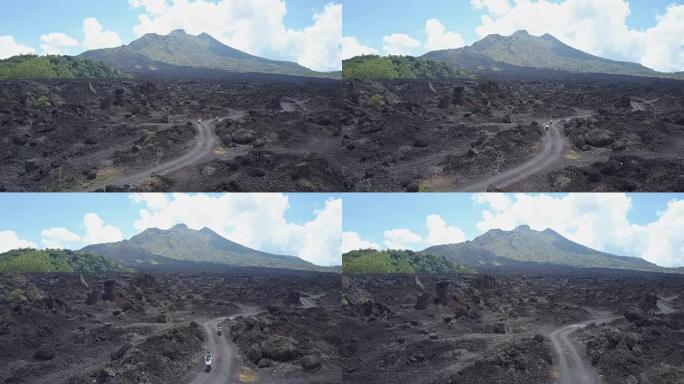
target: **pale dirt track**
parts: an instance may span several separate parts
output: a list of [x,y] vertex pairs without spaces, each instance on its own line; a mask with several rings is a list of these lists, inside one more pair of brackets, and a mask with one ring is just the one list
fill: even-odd
[[[574,342],[570,337],[572,333],[591,324],[606,323],[623,318],[620,316],[616,316],[609,312],[597,311],[590,311],[594,318],[591,320],[564,326],[553,331],[548,335],[555,353],[558,358],[558,377],[553,384],[601,384],[602,382],[599,376],[588,361],[578,350]],[[671,296],[673,297],[661,298],[657,301],[658,310],[657,314],[669,314],[677,311],[672,306],[672,301],[679,296]]]
[[231,319],[242,316],[245,317],[258,315],[262,310],[255,307],[248,307],[244,306],[241,312],[230,316],[217,318],[206,321],[202,325],[208,336],[205,349],[211,351],[213,356],[213,366],[211,372],[200,372],[196,373],[190,384],[227,384],[232,383],[232,376],[238,367],[232,366],[235,360],[235,347],[229,340],[225,333],[221,336],[217,335],[218,324],[227,319]]
[[534,157],[519,165],[503,172],[486,178],[467,185],[461,186],[456,188],[456,192],[479,192],[486,191],[490,185],[499,188],[504,188],[548,169],[559,159],[561,158],[567,145],[567,140],[560,130],[560,123],[562,119],[552,120],[551,126],[546,132],[542,142],[541,149]]

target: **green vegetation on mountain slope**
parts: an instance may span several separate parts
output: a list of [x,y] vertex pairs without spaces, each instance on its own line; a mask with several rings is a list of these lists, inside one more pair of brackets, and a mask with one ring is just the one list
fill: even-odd
[[206,33],[195,36],[187,33],[183,30],[177,30],[165,35],[147,34],[125,46],[113,48],[92,50],[82,53],[79,57],[101,61],[118,68],[130,71],[152,71],[185,68],[220,70],[242,73],[260,73],[314,77],[335,77],[335,73],[325,73],[313,71],[293,62],[271,60],[251,55],[226,45]]
[[529,226],[524,225],[518,227],[511,231],[505,231],[498,229],[492,229],[471,241],[463,243],[432,246],[422,252],[445,257],[449,260],[474,267],[515,265],[516,262],[571,266],[579,268],[602,268],[636,270],[662,272],[667,270],[641,258],[618,256],[595,250],[574,242],[549,229],[542,231],[531,230]]
[[68,250],[53,250],[19,249],[0,254],[0,272],[27,273],[71,272],[90,273],[106,273],[123,272],[127,270],[118,264],[103,257],[87,254],[78,253]]
[[393,56],[383,57],[372,55],[359,56],[343,61],[343,66],[342,77],[345,79],[369,79],[380,80],[403,79],[432,80],[449,80],[460,79],[468,77],[464,72],[453,68],[445,63],[427,60],[423,60],[408,56]]
[[454,49],[441,50],[430,52],[420,57],[421,59],[437,61],[475,73],[482,71],[504,72],[530,70],[543,70],[562,71],[580,73],[595,73],[621,75],[660,77],[671,77],[678,78],[678,74],[670,74],[660,73],[636,63],[611,60],[589,54],[565,44],[551,35],[535,36],[523,31],[519,31],[509,36],[489,35],[470,46]]
[[246,267],[260,267],[323,271],[332,271],[332,268],[318,266],[295,256],[277,255],[259,251],[228,240],[208,228],[197,230],[190,229],[186,225],[180,224],[166,230],[151,228],[146,230],[128,240],[112,243],[90,245],[84,248],[80,252],[102,255],[125,265],[133,267],[145,265],[167,264],[176,261],[202,263],[210,263]]
[[451,262],[440,256],[436,256],[421,254],[408,250],[389,250],[381,251],[370,249],[353,251],[343,254],[342,273],[417,273],[421,274],[434,273],[443,274],[454,273],[469,272],[469,269],[457,264]]
[[0,60],[0,79],[39,79],[62,78],[66,79],[81,78],[97,78],[120,79],[129,77],[128,75],[103,63],[85,59],[79,59],[67,56],[48,56],[22,55],[12,57],[4,60]]

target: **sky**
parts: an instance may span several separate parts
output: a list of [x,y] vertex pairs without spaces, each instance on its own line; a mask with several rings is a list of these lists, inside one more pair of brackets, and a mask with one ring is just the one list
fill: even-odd
[[524,29],[537,36],[549,33],[567,44],[590,53],[611,59],[637,62],[657,70],[669,72],[684,71],[684,2],[676,0],[420,0],[387,0],[379,1],[357,0],[344,0],[344,12],[342,54],[343,59],[362,54],[390,54],[419,55],[433,50],[459,48],[473,43],[490,34],[509,35],[518,30]]
[[208,33],[226,44],[249,53],[272,59],[294,61],[311,69],[323,71],[339,70],[341,66],[340,45],[342,22],[342,0],[110,0],[104,1],[82,0],[57,1],[51,0],[3,0],[0,4],[0,60],[18,54],[78,54],[90,49],[117,47],[130,42],[147,33],[166,34],[176,29],[183,29],[192,34]]
[[491,229],[511,230],[520,225],[528,225],[535,230],[553,229],[565,237],[588,247],[622,256],[640,257],[662,266],[673,267],[684,266],[684,197],[680,194],[630,194],[612,193],[590,194],[494,194],[490,193],[472,194],[344,194],[342,252],[364,248],[422,250],[432,245],[458,243],[473,239]]
[[36,194],[0,194],[0,252],[20,248],[64,248],[76,250],[87,245],[119,241],[130,238],[148,228],[168,229],[177,224],[185,224],[196,231],[206,226],[228,239],[252,248],[272,253],[298,256],[319,265],[341,265],[340,243],[342,204],[341,198],[328,194],[281,194],[275,193],[251,194],[118,194],[40,193]]

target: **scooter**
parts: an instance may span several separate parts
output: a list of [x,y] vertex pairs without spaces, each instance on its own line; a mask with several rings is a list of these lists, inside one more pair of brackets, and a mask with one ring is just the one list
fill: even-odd
[[212,362],[213,360],[211,352],[207,352],[207,353],[205,356],[205,372],[211,372],[212,368]]

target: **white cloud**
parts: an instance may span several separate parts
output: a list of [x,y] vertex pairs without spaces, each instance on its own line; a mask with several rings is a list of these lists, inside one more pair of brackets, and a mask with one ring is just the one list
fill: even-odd
[[24,54],[30,54],[35,53],[35,49],[27,46],[22,45],[16,42],[13,36],[6,35],[4,36],[0,36],[0,59],[5,59],[14,56]]
[[645,226],[644,230],[638,231],[645,237],[641,253],[643,258],[660,265],[669,266],[684,266],[684,200],[674,200],[669,202],[666,210],[660,214],[656,221]]
[[423,240],[421,236],[413,232],[408,229],[402,228],[398,228],[396,229],[388,230],[384,232],[385,244],[389,249],[411,249],[417,245],[421,244]]
[[481,0],[472,0],[471,4],[476,8],[486,8],[489,13],[481,17],[481,25],[476,28],[476,32],[482,37],[495,33],[507,35],[524,28],[534,35],[549,33],[564,42],[574,47],[596,55],[622,60],[636,61],[660,71],[680,71],[684,69],[684,46],[682,38],[684,34],[684,5],[671,5],[667,7],[665,14],[657,17],[655,26],[644,31],[631,29],[626,25],[626,21],[631,12],[628,0],[605,0],[599,1],[577,0],[565,0],[558,2],[547,0],[517,0],[513,6],[505,1]]
[[429,246],[435,245],[460,243],[465,241],[465,234],[460,228],[453,226],[448,226],[445,220],[440,216],[436,214],[431,214],[426,219],[426,225],[428,229],[428,236],[426,242]]
[[342,241],[341,252],[344,253],[355,250],[366,249],[380,249],[380,245],[369,241],[363,240],[358,233],[352,231],[342,232]]
[[136,7],[145,6],[145,13],[139,16],[139,23],[133,28],[136,35],[141,36],[147,33],[166,34],[176,29],[181,28],[192,34],[208,33],[220,41],[237,49],[256,55],[295,61],[316,70],[329,70],[340,69],[341,63],[340,55],[342,22],[342,4],[328,3],[322,11],[313,14],[311,26],[299,29],[288,28],[283,24],[287,9],[285,0],[221,0],[217,1],[199,0],[176,0],[171,5],[155,7],[151,9],[142,1],[130,1],[131,6]]
[[77,242],[81,239],[78,235],[72,232],[65,228],[59,227],[55,227],[53,228],[46,229],[41,232],[42,240],[43,245],[47,248],[58,249],[66,248],[68,244]]
[[486,9],[490,13],[495,16],[501,16],[507,13],[511,8],[509,0],[471,0],[471,5],[476,9]]
[[340,249],[341,245],[342,221],[342,199],[332,199],[327,201],[323,209],[316,211],[315,219],[304,224],[303,229],[301,246],[299,248],[298,256],[303,259],[319,265],[341,265],[341,254]]
[[77,40],[63,33],[56,32],[40,36],[40,40],[42,41],[41,48],[44,54],[55,55],[62,55],[68,53],[69,50],[79,44]]
[[135,203],[145,203],[150,209],[155,210],[161,210],[165,208],[169,205],[169,199],[164,194],[158,193],[136,193],[130,195],[130,199]]
[[[296,62],[306,67],[323,71],[328,71],[339,70],[341,65],[342,21],[342,4],[327,4],[322,12],[314,14],[314,24],[304,29],[302,33],[292,33],[295,48],[295,52],[299,52],[296,58]],[[281,54],[287,55],[288,51],[281,51]]]
[[473,198],[477,203],[490,205],[493,209],[497,211],[501,211],[507,209],[512,204],[512,200],[506,194],[498,193],[479,193],[473,195],[472,194]]
[[667,209],[653,222],[646,225],[641,225],[630,222],[628,215],[632,207],[631,198],[625,194],[570,194],[561,197],[543,194],[539,195],[518,194],[507,204],[500,204],[489,198],[476,198],[476,201],[489,206],[482,213],[482,219],[476,226],[482,232],[495,228],[510,230],[525,223],[535,230],[550,228],[571,240],[598,250],[632,256],[637,256],[660,265],[669,267],[684,266],[684,200],[676,200],[669,203]]
[[181,223],[193,229],[208,227],[226,238],[249,247],[267,252],[293,255],[320,265],[339,265],[341,261],[340,247],[341,235],[341,200],[337,199],[327,201],[323,209],[316,211],[312,220],[302,224],[287,222],[286,212],[289,208],[289,198],[282,194],[267,193],[263,194],[225,194],[217,196],[202,194],[174,194],[167,198],[157,197],[148,194],[142,195],[131,195],[131,201],[146,205],[139,212],[139,219],[135,221],[134,226],[139,231],[149,228],[167,229]]
[[14,231],[0,231],[0,253],[5,252],[16,249],[33,248],[37,248],[36,244],[32,242],[20,239]]
[[158,15],[163,14],[167,10],[168,4],[166,0],[129,0],[129,5],[133,8],[145,8],[146,12],[154,15]]
[[383,49],[386,54],[391,55],[409,55],[417,48],[421,47],[422,44],[419,41],[404,33],[394,33],[394,34],[383,36]]
[[83,20],[83,29],[85,34],[85,38],[82,45],[87,49],[96,49],[117,47],[122,45],[122,41],[117,33],[110,31],[105,31],[103,25],[99,23],[97,19],[93,17],[90,17]]
[[366,46],[360,43],[357,38],[353,37],[342,37],[342,49],[341,58],[344,60],[357,56],[366,55],[374,55],[378,54],[378,51],[372,47]]
[[105,225],[103,220],[95,213],[89,213],[84,216],[84,221],[83,221],[86,231],[82,241],[86,244],[94,244],[114,242],[120,241],[124,239],[124,236],[119,228],[111,225]]
[[423,46],[431,51],[438,50],[459,48],[465,46],[464,38],[459,34],[455,32],[447,31],[444,25],[437,19],[432,18],[426,21],[425,26],[425,31],[427,35],[427,39]]

